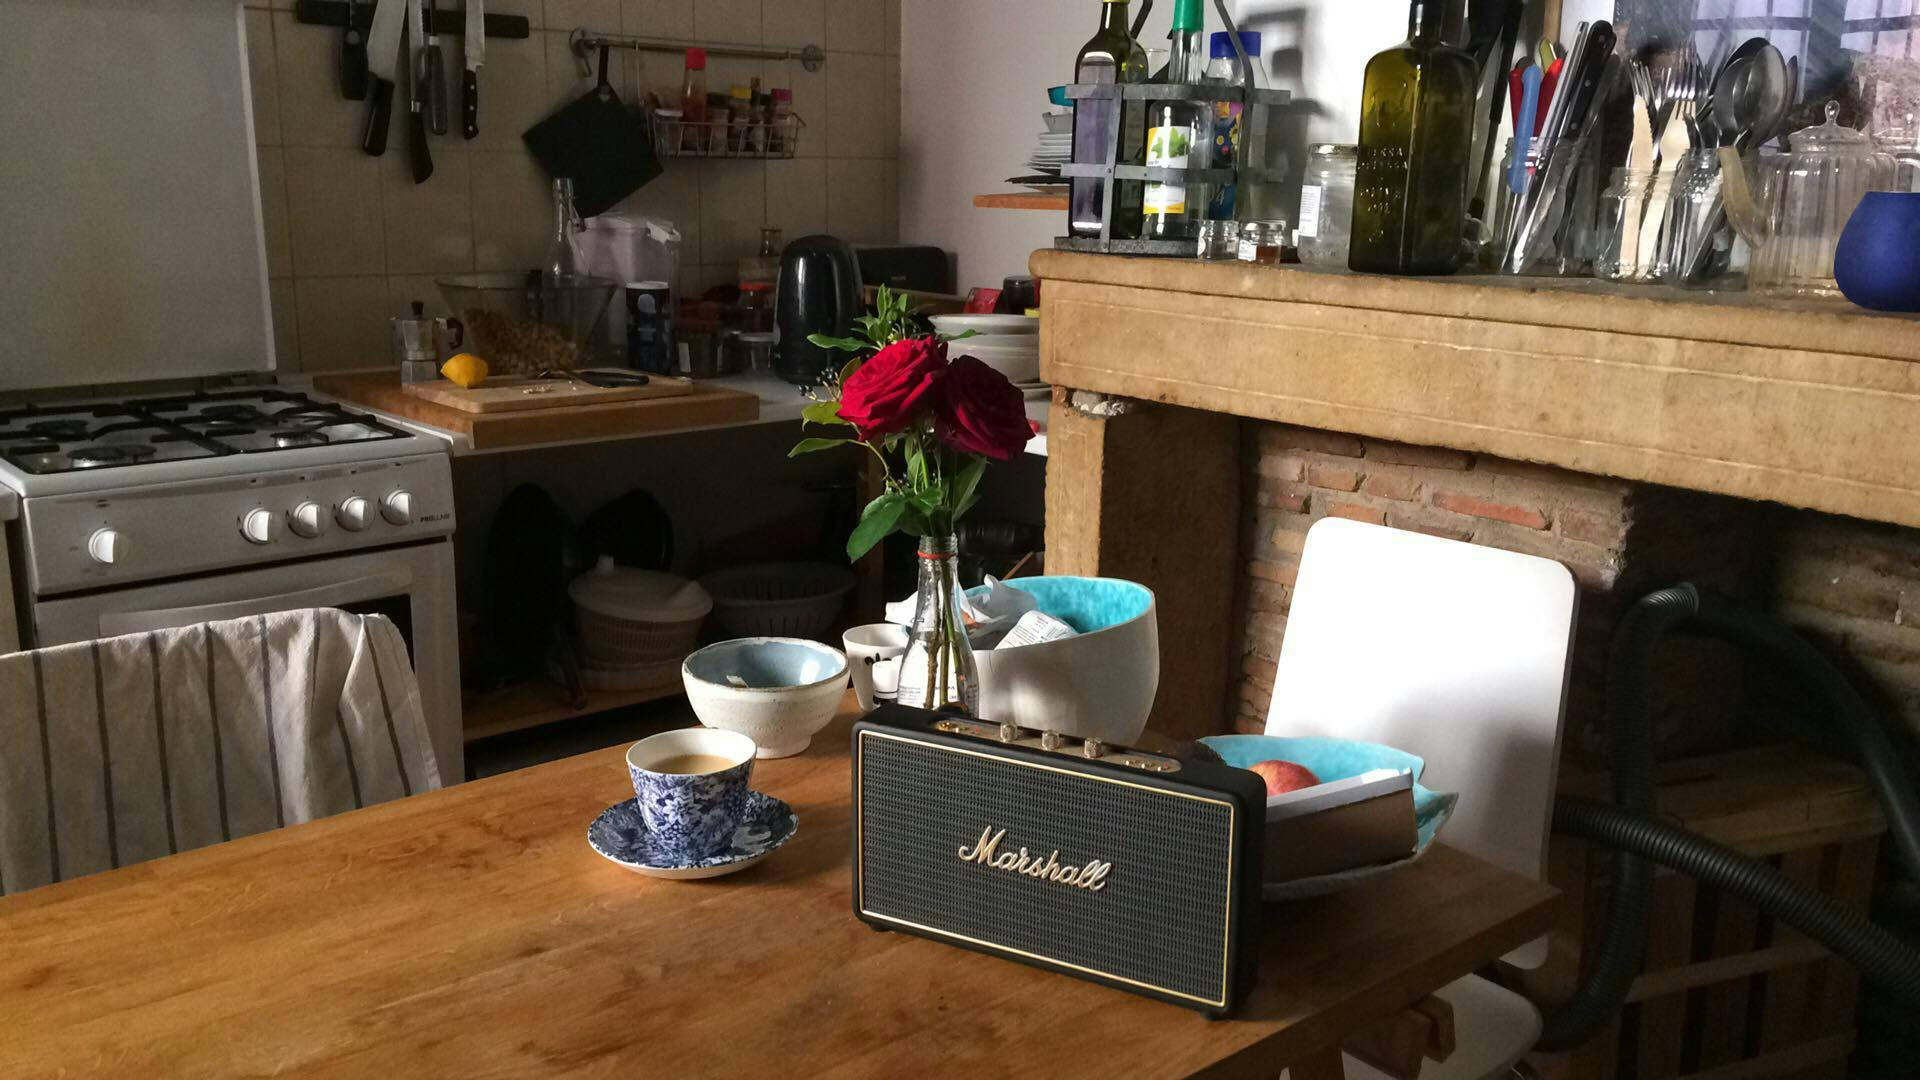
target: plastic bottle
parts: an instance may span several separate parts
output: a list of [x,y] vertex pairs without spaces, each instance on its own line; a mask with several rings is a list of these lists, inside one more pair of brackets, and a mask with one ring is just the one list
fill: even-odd
[[[1231,167],[1237,162],[1242,142],[1241,118],[1244,107],[1239,103],[1219,102],[1214,104],[1214,122],[1212,128],[1213,164],[1217,167]],[[1204,82],[1218,84],[1238,84],[1240,80],[1239,64],[1230,36],[1223,30],[1212,34],[1210,40],[1210,59],[1204,73]],[[1234,220],[1236,213],[1237,184],[1227,183],[1215,192],[1209,207],[1208,217],[1215,220]],[[1240,31],[1240,43],[1254,67],[1256,88],[1260,82],[1261,34],[1257,31]]]
[[698,152],[703,150],[708,116],[706,80],[706,54],[702,48],[688,48],[685,53],[685,69],[682,94],[682,148]]

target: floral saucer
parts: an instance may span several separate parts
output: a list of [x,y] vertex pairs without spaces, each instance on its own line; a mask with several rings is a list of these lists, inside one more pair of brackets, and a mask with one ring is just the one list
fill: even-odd
[[797,816],[783,800],[749,790],[742,818],[735,830],[729,848],[695,863],[671,862],[657,855],[651,848],[646,824],[642,817],[636,799],[628,799],[605,810],[589,825],[587,840],[597,854],[635,873],[667,879],[694,879],[715,877],[740,871],[752,865],[792,838],[797,831]]

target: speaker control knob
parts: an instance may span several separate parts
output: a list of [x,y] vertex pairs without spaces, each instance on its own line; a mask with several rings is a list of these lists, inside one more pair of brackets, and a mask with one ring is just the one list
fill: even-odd
[[1059,733],[1052,731],[1042,731],[1040,738],[1042,750],[1057,751],[1061,745],[1061,737]]
[[1010,722],[1004,722],[999,725],[998,736],[1002,743],[1012,743],[1017,742],[1021,734],[1021,730],[1017,725]]
[[1082,754],[1089,759],[1099,759],[1106,753],[1106,748],[1103,742],[1097,739],[1089,738],[1082,745]]

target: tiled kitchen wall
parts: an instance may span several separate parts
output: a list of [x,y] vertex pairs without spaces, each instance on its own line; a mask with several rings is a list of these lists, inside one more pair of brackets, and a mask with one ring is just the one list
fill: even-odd
[[[386,320],[417,298],[442,311],[434,275],[526,269],[538,264],[550,237],[549,180],[522,144],[521,132],[588,89],[567,45],[575,27],[700,42],[823,46],[829,56],[821,71],[807,72],[798,62],[710,58],[709,87],[717,90],[759,74],[765,86],[789,86],[806,125],[796,159],[771,161],[664,159],[665,172],[617,209],[668,217],[683,233],[681,279],[695,288],[731,279],[737,257],[754,252],[762,224],[784,228],[786,239],[824,230],[851,241],[896,240],[900,0],[487,0],[488,12],[529,16],[534,30],[529,40],[490,39],[480,81],[480,136],[470,142],[460,137],[457,101],[452,132],[429,138],[436,172],[423,186],[412,183],[402,120],[405,90],[398,95],[387,154],[373,159],[359,149],[366,105],[339,98],[335,69],[340,30],[295,22],[292,0],[247,0],[245,13],[280,370],[309,371],[375,366],[387,361]],[[651,87],[677,87],[683,70],[680,55],[615,52],[615,86],[629,102]],[[441,42],[457,96],[462,36],[442,34]]]

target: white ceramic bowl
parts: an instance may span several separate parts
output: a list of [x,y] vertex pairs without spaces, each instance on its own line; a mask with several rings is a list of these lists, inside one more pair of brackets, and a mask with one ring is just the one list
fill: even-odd
[[[1031,316],[1011,314],[974,314],[970,315],[933,315],[928,318],[937,331],[947,334],[959,334],[971,330],[984,337],[1006,335],[1038,335],[1040,319]],[[975,338],[968,341],[980,340]]]
[[977,651],[982,687],[979,711],[981,718],[1121,745],[1134,745],[1144,728],[1158,691],[1159,664],[1155,602],[1151,590],[1136,583],[1118,579],[1063,577],[1018,578],[1004,584],[1035,594],[1042,611],[1063,619],[1082,632],[1076,637],[1019,647]]
[[951,346],[951,356],[972,355],[1014,383],[1030,383],[1038,380],[1040,367],[1038,348],[999,348],[980,344],[980,342],[994,340],[977,338],[955,343]]
[[758,758],[780,758],[803,752],[818,731],[834,718],[849,680],[846,656],[833,647],[805,639],[760,637],[719,642],[694,652],[682,664],[683,683],[693,710],[704,726],[743,734],[758,744]]

